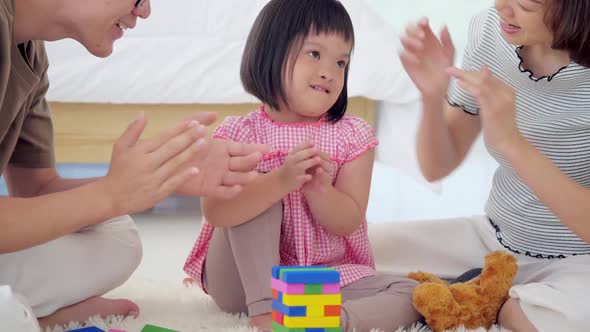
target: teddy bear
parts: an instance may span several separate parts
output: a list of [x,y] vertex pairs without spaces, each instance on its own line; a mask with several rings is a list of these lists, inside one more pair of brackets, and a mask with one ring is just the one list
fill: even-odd
[[484,266],[477,278],[469,281],[450,284],[429,273],[421,272],[410,273],[408,277],[422,283],[413,290],[413,306],[424,316],[427,323],[434,332],[440,332],[462,326],[469,329],[474,329],[482,327],[488,329],[496,320],[499,310],[508,298],[508,293],[518,269],[516,262],[516,258],[512,255],[503,251],[496,251],[486,256]]

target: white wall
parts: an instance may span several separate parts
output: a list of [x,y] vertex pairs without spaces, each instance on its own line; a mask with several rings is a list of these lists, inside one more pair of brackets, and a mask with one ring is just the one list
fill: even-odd
[[[466,215],[481,214],[491,186],[491,180],[497,164],[487,153],[480,138],[474,146],[466,161],[453,173],[441,182],[440,192],[436,192],[414,177],[379,162],[375,166],[371,195],[367,217],[370,222],[384,222],[433,218],[445,218]],[[429,17],[434,30],[438,33],[444,24],[448,26],[457,49],[457,62],[459,62],[467,40],[468,23],[471,17],[493,5],[493,0],[448,0],[444,1],[424,0],[366,0],[398,32],[403,32],[407,24],[414,22],[424,16]],[[403,121],[412,126],[417,120],[419,114],[407,114],[399,116],[399,121]],[[389,111],[387,103],[381,103],[378,108],[380,113]],[[410,135],[406,133],[393,133],[390,137],[402,141],[399,135]],[[381,142],[386,145],[391,142]]]
[[408,23],[416,22],[420,18],[424,16],[428,17],[431,22],[435,32],[439,32],[444,24],[448,25],[450,32],[457,47],[460,51],[464,48],[467,38],[467,26],[469,21],[472,16],[493,5],[493,1],[489,0],[380,0],[365,0],[379,13],[398,31],[403,32]]

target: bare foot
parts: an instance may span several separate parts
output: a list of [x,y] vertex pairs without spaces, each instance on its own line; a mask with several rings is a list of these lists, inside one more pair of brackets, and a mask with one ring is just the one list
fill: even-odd
[[268,314],[264,314],[250,317],[249,325],[252,327],[256,327],[257,328],[261,331],[271,331],[272,327],[272,317],[270,313]]
[[53,327],[57,325],[64,325],[72,321],[83,323],[92,316],[99,315],[103,318],[110,315],[121,316],[130,316],[137,317],[139,314],[139,307],[132,301],[121,299],[113,300],[100,297],[93,297],[79,303],[63,308],[48,316],[39,319],[39,323],[42,329],[46,327]]

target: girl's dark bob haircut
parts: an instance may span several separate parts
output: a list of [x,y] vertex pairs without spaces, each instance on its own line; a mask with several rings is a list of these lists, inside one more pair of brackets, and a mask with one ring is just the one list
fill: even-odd
[[[262,10],[255,21],[248,37],[241,63],[240,75],[242,83],[246,91],[256,97],[262,102],[269,105],[276,110],[280,110],[279,103],[288,104],[283,87],[283,78],[287,69],[292,70],[293,62],[301,48],[304,38],[310,34],[335,33],[340,35],[354,46],[354,31],[350,17],[342,4],[336,0],[271,0]],[[344,86],[340,95],[335,103],[329,110],[326,116],[327,121],[336,122],[342,118],[346,112],[348,101],[347,86],[349,66],[347,63],[345,70]]]
[[553,39],[552,48],[560,50],[567,50],[572,61],[586,67],[590,67],[590,1],[586,0],[548,0],[545,10],[545,20],[548,27],[553,33]]

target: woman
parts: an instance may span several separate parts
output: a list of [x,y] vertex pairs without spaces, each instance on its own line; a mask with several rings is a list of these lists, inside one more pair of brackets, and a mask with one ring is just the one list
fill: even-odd
[[448,30],[444,28],[439,39],[434,35],[425,19],[408,28],[402,40],[404,48],[401,57],[403,65],[422,94],[423,110],[418,133],[418,157],[423,174],[430,180],[437,180],[449,174],[460,165],[479,133],[483,132],[487,148],[499,163],[485,210],[486,216],[404,225],[395,229],[393,244],[404,249],[391,252],[415,253],[395,258],[401,273],[421,269],[451,278],[472,267],[480,265],[484,255],[495,250],[509,251],[519,259],[519,271],[507,301],[498,315],[498,323],[515,331],[584,331],[590,322],[590,298],[582,292],[590,275],[590,152],[590,25],[590,3],[586,0],[496,0],[495,6],[472,21],[462,69],[452,68],[454,50]]

